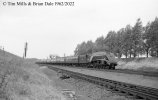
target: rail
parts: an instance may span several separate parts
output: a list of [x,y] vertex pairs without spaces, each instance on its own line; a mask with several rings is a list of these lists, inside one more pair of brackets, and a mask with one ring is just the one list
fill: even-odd
[[[86,69],[90,70],[103,71],[112,72],[119,73],[132,74],[141,75],[145,76],[158,77],[158,72],[152,72],[142,71],[138,71],[126,69],[117,69],[113,70],[107,69],[101,69],[93,68],[89,68],[86,66],[78,67],[80,66],[74,66],[76,67],[72,66],[63,66],[65,67],[69,67],[72,68],[70,67],[77,68]],[[53,65],[50,63],[45,63],[41,62],[40,64],[40,62],[36,64],[45,65]],[[62,66],[61,64],[60,66]]]
[[128,95],[126,96],[131,96],[137,99],[152,100],[158,100],[158,89],[148,87],[137,85],[127,83],[123,82],[120,82],[112,80],[102,78],[91,76],[86,75],[79,73],[66,70],[58,68],[53,67],[48,65],[48,68],[52,69],[56,71],[62,71],[64,73],[68,74],[70,77],[75,78],[76,78],[88,81],[89,82],[102,86],[107,88],[114,92],[122,93]]

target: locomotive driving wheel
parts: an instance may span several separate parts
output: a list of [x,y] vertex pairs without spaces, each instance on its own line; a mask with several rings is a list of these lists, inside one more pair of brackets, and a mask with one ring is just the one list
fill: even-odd
[[115,69],[115,64],[110,64],[109,68],[110,67],[109,69]]

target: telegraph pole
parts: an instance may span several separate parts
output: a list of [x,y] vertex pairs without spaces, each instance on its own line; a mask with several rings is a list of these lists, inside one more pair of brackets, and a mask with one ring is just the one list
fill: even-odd
[[26,41],[24,48],[23,60],[24,59],[25,59],[27,54],[28,44]]
[[5,54],[4,45],[2,49],[3,51],[5,57]]
[[64,62],[66,62],[66,56],[64,52]]

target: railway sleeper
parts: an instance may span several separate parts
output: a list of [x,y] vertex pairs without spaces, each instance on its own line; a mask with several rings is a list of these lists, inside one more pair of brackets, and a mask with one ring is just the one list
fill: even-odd
[[[152,89],[150,90],[147,88],[142,87],[138,86],[140,87],[134,85],[122,83],[121,82],[117,82],[113,81],[113,84],[123,87],[127,87],[131,89],[136,90],[138,91],[138,89],[141,93],[142,91],[148,93],[155,95],[157,95],[158,96],[157,92],[158,94],[158,91],[156,89]],[[112,81],[108,81],[111,83],[112,83]]]
[[95,84],[99,84],[97,85],[101,84],[101,85],[113,90],[114,92],[114,90],[118,92],[118,89],[120,93],[124,93],[131,96],[135,97],[137,99],[152,100],[158,100],[158,96],[156,94],[155,96],[150,94],[148,93],[150,92],[144,93],[143,94],[144,90],[143,92],[141,88],[139,89],[137,89],[137,86],[133,86],[128,84],[127,85],[124,83],[118,82],[118,85],[116,81],[108,80],[104,79],[107,81],[102,81],[105,80],[100,78],[94,77],[90,77],[86,75],[83,75],[79,73],[76,73],[68,71],[65,71],[63,72],[70,73],[70,75],[74,77],[86,80]]
[[146,88],[134,87],[137,89],[144,91],[148,93],[148,92],[154,94],[152,95],[157,95],[158,97],[158,90],[151,88],[153,89]]
[[[139,94],[138,94],[134,92],[130,93],[132,92],[128,92],[129,90],[120,89],[122,90],[116,89],[116,82],[113,83],[112,81],[107,81],[110,82],[105,84],[107,85],[103,85],[104,84],[106,83],[104,83],[100,82],[102,83],[99,82],[94,79],[87,79],[84,77],[85,78],[81,77],[80,78],[88,81],[92,83],[100,85],[101,84],[102,84],[102,86],[106,86],[108,88],[112,90],[118,90],[122,93],[124,93],[131,96],[131,95],[138,99],[153,100],[149,98],[146,98],[148,97],[141,94],[143,93]],[[124,89],[126,87],[130,89],[132,89],[130,88],[134,86],[126,85],[122,85]],[[97,78],[97,80],[98,80],[98,79]],[[119,86],[119,88],[120,88],[120,87]],[[123,92],[123,90],[124,90],[124,91]],[[155,98],[155,100],[156,100],[156,99]]]
[[141,92],[133,90],[129,88],[125,88],[121,87],[123,88],[119,87],[117,87],[121,89],[120,90],[128,94],[132,95],[137,99],[151,100],[158,100],[158,97],[156,96],[155,96]]
[[[119,86],[118,89],[116,83],[112,83],[110,80],[110,83],[106,83],[107,84],[105,85],[102,84],[105,84],[105,83],[101,83],[103,87],[104,86],[106,86],[106,88],[108,88],[114,91],[120,92],[121,93],[125,93],[123,94],[127,95],[137,98],[135,99],[139,99],[152,100],[158,100],[151,97],[147,97],[150,95],[145,95],[141,93],[136,93],[130,90],[130,93],[129,90],[130,88],[131,90],[130,85],[123,85],[122,89],[121,87],[121,90]],[[95,84],[101,85],[100,84],[100,83],[101,82],[96,82],[93,80],[87,80],[89,81]],[[128,88],[128,90],[126,89],[123,88]]]
[[[154,92],[149,90],[148,92],[148,89],[143,88],[145,87],[140,88],[140,87],[128,84],[126,85],[120,85],[127,88],[131,90],[138,91],[139,93],[144,93],[148,94],[157,95],[158,96],[156,92],[154,90]],[[144,95],[145,94],[143,94],[143,95]]]

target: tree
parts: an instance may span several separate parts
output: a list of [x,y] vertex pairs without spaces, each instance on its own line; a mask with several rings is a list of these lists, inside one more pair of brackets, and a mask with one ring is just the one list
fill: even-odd
[[132,26],[128,25],[127,25],[124,30],[124,33],[122,43],[122,51],[123,53],[126,57],[127,58],[128,56],[129,54],[131,59],[132,51],[132,37],[131,39],[132,35]]
[[152,22],[148,31],[148,34],[147,35],[149,39],[148,40],[151,46],[151,56],[157,56],[158,58],[158,18],[154,18],[156,19]]
[[131,36],[132,40],[132,42],[133,48],[132,46],[133,52],[133,56],[135,57],[141,52],[140,49],[141,51],[140,47],[141,49],[142,39],[142,34],[143,30],[142,23],[140,19],[141,18],[137,19],[137,21],[132,30],[132,38]]
[[134,26],[127,25],[125,28],[121,28],[120,30],[116,32],[114,31],[109,31],[106,37],[105,38],[102,36],[97,38],[95,42],[94,43],[91,41],[83,42],[80,44],[78,44],[74,52],[76,56],[77,55],[88,54],[99,51],[105,51],[110,52],[115,54],[115,56],[120,57],[125,54],[126,58],[129,57],[131,58],[133,56],[134,57],[145,54],[145,52],[148,58],[149,54],[152,56],[157,56],[158,58],[158,18],[154,18],[156,19],[153,22],[149,23],[144,27],[143,28],[140,18],[138,18]]
[[[116,39],[117,35],[115,31],[110,31],[107,35],[107,37],[105,39],[105,45],[107,46],[108,50],[106,50],[112,53],[115,53],[114,50],[115,52],[116,43]],[[117,54],[115,54],[115,55],[116,55]]]
[[88,54],[92,54],[93,52],[94,47],[94,43],[90,40],[88,42],[87,40],[86,47],[86,53]]
[[150,34],[149,32],[151,23],[149,21],[146,26],[144,28],[143,41],[143,46],[145,53],[146,51],[146,55],[148,58],[149,54],[149,50],[151,49]]
[[76,56],[79,55],[80,44],[78,44],[74,51],[74,55]]
[[95,42],[95,51],[106,51],[107,50],[107,46],[106,48],[104,41],[104,37],[102,36],[100,37],[98,37]]
[[76,56],[77,55],[81,55],[86,53],[86,43],[84,42],[80,43],[82,44],[78,44],[74,52]]
[[74,52],[75,55],[79,55],[90,54],[93,52],[94,44],[91,40],[90,41],[84,42],[83,42],[80,44],[78,44]]
[[82,42],[80,46],[79,53],[79,55],[83,55],[86,54],[86,42]]
[[121,29],[117,32],[115,39],[116,38],[115,42],[115,46],[114,51],[116,55],[117,55],[120,59],[123,53],[123,36],[125,32],[125,29],[123,28]]

